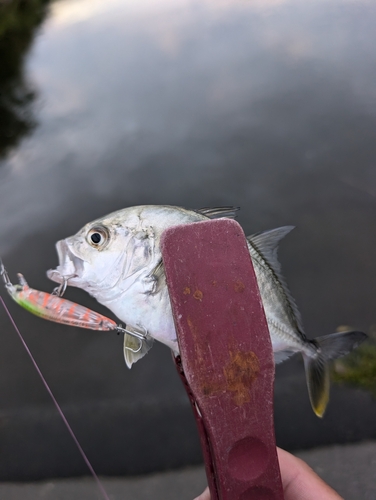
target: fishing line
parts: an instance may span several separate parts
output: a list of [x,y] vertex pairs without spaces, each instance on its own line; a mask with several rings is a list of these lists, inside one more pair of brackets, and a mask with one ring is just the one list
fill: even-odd
[[73,431],[60,406],[53,394],[38,365],[35,360],[29,348],[19,330],[4,301],[0,295],[0,300],[9,318],[21,341],[33,364],[53,402],[64,423],[77,447],[85,462],[96,482],[98,487],[102,494],[105,500],[110,500],[102,484],[94,470],[89,460],[81,446]]

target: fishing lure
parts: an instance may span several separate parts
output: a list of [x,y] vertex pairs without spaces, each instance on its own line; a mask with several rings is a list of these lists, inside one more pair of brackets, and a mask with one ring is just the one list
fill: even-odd
[[18,273],[19,284],[13,286],[3,264],[0,258],[0,272],[6,288],[9,294],[15,302],[30,312],[44,319],[63,324],[88,329],[102,331],[114,331],[128,335],[137,339],[139,344],[136,350],[124,343],[124,348],[135,353],[140,352],[143,346],[143,342],[147,340],[147,334],[139,332],[132,327],[126,325],[124,328],[111,319],[88,308],[63,298],[61,296],[64,292],[66,287],[66,283],[56,289],[52,294],[30,288],[23,275]]

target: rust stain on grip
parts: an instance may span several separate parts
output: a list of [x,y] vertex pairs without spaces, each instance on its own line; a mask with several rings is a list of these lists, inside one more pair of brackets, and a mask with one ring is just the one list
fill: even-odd
[[[197,300],[202,301],[203,296],[203,292],[200,290],[198,289],[197,288],[193,294],[193,298]],[[191,288],[188,286],[186,286],[183,290],[183,294],[186,295],[190,295],[191,293]]]
[[234,282],[234,288],[235,292],[240,293],[244,291],[245,290],[245,286],[243,282],[240,280],[238,280]]
[[232,347],[229,351],[229,357],[227,363],[224,365],[222,373],[214,374],[210,362],[208,363],[207,351],[203,346],[200,338],[202,334],[205,336],[205,332],[199,332],[199,326],[191,316],[187,315],[186,319],[187,325],[192,335],[194,354],[197,373],[199,373],[200,384],[203,395],[210,397],[220,393],[230,393],[234,403],[238,406],[242,406],[251,401],[251,393],[252,385],[258,378],[260,371],[260,364],[259,359],[254,351],[239,352]]
[[205,362],[204,355],[202,351],[199,347],[199,337],[200,333],[196,325],[188,314],[187,319],[187,323],[192,335],[194,342],[194,349],[197,361],[200,366],[200,369],[205,366]]
[[224,375],[226,380],[227,390],[233,392],[233,398],[236,405],[240,406],[250,401],[250,391],[252,383],[257,379],[260,371],[260,365],[258,357],[253,351],[243,353],[239,352],[230,352],[230,361],[223,369]]

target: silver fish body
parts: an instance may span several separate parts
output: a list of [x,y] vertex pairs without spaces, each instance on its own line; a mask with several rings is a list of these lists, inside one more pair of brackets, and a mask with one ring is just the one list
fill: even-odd
[[[126,363],[130,367],[150,349],[154,338],[178,353],[178,346],[169,297],[164,275],[160,244],[161,235],[165,229],[178,225],[192,223],[220,217],[234,217],[236,209],[229,207],[211,209],[189,210],[180,207],[151,205],[131,207],[113,213],[87,224],[75,235],[60,241],[56,244],[60,265],[47,273],[49,278],[59,283],[67,281],[69,286],[75,286],[83,289],[112,311],[120,320],[147,333],[148,340],[140,352],[135,353],[128,349],[124,350]],[[296,352],[301,352],[304,359],[311,403],[316,415],[323,416],[329,395],[328,361],[347,353],[366,338],[365,334],[358,332],[348,332],[323,336],[312,341],[307,339],[304,333],[299,313],[282,276],[277,258],[278,243],[293,227],[288,226],[247,237],[249,249],[256,275],[269,329],[276,362],[280,362]],[[132,347],[133,338],[125,336],[125,347]]]

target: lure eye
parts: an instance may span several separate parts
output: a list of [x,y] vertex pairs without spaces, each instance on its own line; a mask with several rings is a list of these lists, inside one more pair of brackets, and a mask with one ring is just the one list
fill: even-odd
[[107,228],[103,226],[97,226],[99,227],[94,227],[90,229],[87,235],[87,240],[89,244],[95,248],[99,249],[103,249],[106,244],[108,243],[109,239],[109,232]]

